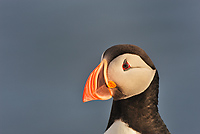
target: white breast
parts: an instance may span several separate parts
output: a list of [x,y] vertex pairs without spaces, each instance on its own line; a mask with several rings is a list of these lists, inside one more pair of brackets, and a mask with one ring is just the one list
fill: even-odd
[[128,124],[127,124],[120,120],[116,120],[104,134],[140,134],[140,133],[128,127]]

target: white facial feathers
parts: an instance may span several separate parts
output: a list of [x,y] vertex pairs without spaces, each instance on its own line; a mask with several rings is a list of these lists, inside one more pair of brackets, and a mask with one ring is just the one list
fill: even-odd
[[[154,70],[143,61],[140,57],[140,56],[133,54],[124,54],[117,57],[111,61],[108,67],[108,80],[111,80],[115,82],[122,92],[124,94],[127,96],[126,98],[139,94],[145,91],[149,86],[154,77],[156,70]],[[130,64],[131,68],[127,70],[124,71],[122,66],[125,59]]]

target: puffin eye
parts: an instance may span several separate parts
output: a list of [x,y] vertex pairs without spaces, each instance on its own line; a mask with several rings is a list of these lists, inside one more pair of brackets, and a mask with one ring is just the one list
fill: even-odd
[[130,64],[128,63],[126,59],[125,59],[122,65],[123,70],[125,71],[131,68]]

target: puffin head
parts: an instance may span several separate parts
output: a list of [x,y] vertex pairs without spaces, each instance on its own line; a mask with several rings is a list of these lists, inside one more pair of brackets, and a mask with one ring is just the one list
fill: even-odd
[[83,97],[83,102],[94,100],[106,100],[112,98],[116,100],[126,99],[133,96],[138,95],[145,91],[150,85],[156,73],[156,69],[153,63],[149,57],[145,52],[145,51],[137,46],[128,44],[122,45],[116,45],[109,48],[102,54],[101,63],[92,71],[87,80],[84,88]]

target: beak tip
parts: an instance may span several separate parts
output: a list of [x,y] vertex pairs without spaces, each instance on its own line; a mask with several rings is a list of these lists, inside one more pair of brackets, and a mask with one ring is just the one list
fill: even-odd
[[[86,92],[84,92],[82,98],[83,103],[87,102],[91,100],[90,97],[88,97]],[[84,89],[84,91],[85,91],[85,90]]]
[[82,99],[83,103],[90,101],[90,100],[87,99],[83,97]]

